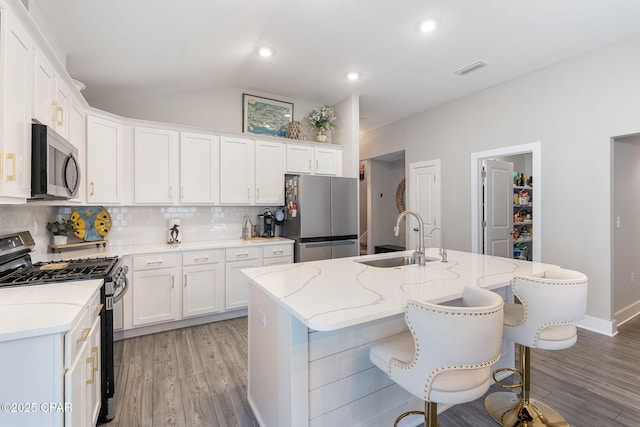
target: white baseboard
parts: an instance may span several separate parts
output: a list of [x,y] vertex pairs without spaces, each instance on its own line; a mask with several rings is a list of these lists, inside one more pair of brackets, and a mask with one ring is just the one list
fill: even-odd
[[614,312],[614,317],[617,322],[618,327],[623,324],[637,316],[640,315],[640,300],[630,305],[615,313]]
[[611,321],[605,320],[590,316],[585,316],[581,323],[577,325],[578,327],[596,332],[604,335],[611,336],[615,336],[617,333],[617,323],[615,320]]

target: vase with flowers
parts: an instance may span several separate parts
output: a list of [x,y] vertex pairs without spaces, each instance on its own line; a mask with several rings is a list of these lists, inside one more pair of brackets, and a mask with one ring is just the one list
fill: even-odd
[[47,223],[46,229],[52,233],[53,237],[54,245],[62,245],[67,244],[68,233],[74,230],[74,224],[70,219],[65,220],[61,220],[50,223]]
[[326,143],[327,137],[326,133],[338,127],[334,123],[336,119],[332,107],[323,104],[323,106],[317,107],[312,110],[309,115],[309,121],[312,129],[317,132],[317,141]]

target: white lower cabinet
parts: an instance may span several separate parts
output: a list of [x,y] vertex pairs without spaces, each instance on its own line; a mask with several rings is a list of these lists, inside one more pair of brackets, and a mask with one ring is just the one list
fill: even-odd
[[243,247],[239,248],[226,249],[226,269],[225,292],[225,309],[230,310],[248,307],[248,278],[240,271],[245,268],[257,267],[262,265],[261,247],[251,247],[249,248]]
[[263,266],[268,266],[285,264],[289,264],[293,263],[293,244],[283,244],[281,245],[264,246],[263,251]]
[[100,318],[96,318],[87,335],[83,334],[78,340],[84,343],[79,353],[71,366],[64,375],[65,391],[65,403],[70,404],[70,410],[65,412],[65,426],[78,426],[95,425],[100,411],[101,405],[100,342]]
[[192,251],[183,253],[183,301],[182,314],[183,318],[216,313],[224,310],[224,277],[225,273],[224,262],[224,249],[205,251]]
[[[237,247],[176,251],[178,252],[125,256],[125,263],[130,266],[129,281],[129,289],[122,299],[114,307],[114,326],[117,330],[125,332],[130,329],[149,327],[150,332],[172,328],[172,323],[182,327],[189,324],[189,319],[198,322],[197,317],[220,314],[234,310],[243,309],[248,306],[248,279],[240,270],[247,268],[293,263],[293,242],[266,244],[252,243]],[[146,331],[142,329],[137,334],[142,334]]]
[[[0,411],[0,426],[38,427],[42,426],[61,427],[83,427],[96,425],[101,403],[100,362],[101,341],[100,310],[101,310],[99,289],[97,289],[81,309],[77,319],[67,331],[10,340],[0,342],[0,353],[2,360],[0,367],[0,377],[4,386],[0,387],[0,402],[16,405],[8,411]],[[44,303],[42,311],[49,310]]]
[[150,255],[137,256],[133,258],[133,267],[134,265],[132,294],[133,300],[133,326],[141,326],[161,322],[176,320],[180,319],[180,302],[181,276],[177,261],[177,254],[156,254]]

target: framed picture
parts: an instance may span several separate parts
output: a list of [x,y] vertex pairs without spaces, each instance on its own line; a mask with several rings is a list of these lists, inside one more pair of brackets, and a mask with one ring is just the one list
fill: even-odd
[[285,137],[287,126],[293,119],[293,104],[291,103],[256,96],[247,94],[243,94],[243,132],[262,135]]

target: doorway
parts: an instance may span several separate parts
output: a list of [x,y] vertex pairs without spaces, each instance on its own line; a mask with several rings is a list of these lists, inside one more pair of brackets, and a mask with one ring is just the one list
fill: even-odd
[[[542,212],[540,203],[542,196],[541,179],[540,142],[532,143],[475,153],[471,154],[471,225],[472,253],[484,253],[490,245],[491,241],[487,239],[485,194],[486,190],[483,169],[489,160],[495,160],[505,163],[511,163],[514,171],[518,171],[521,176],[533,177],[535,184],[535,196],[532,191],[533,182],[527,182],[513,181],[513,194],[494,201],[500,203],[500,207],[493,206],[497,211],[504,212],[509,209],[508,219],[513,221],[516,225],[507,227],[507,233],[514,233],[509,236],[516,243],[508,244],[509,248],[514,247],[512,256],[521,257],[522,252],[518,253],[518,248],[527,248],[529,259],[540,262],[541,258]],[[507,247],[503,242],[501,246],[503,251]],[[527,234],[520,235],[524,228]],[[512,238],[517,233],[518,240]]]
[[383,251],[392,250],[403,250],[405,246],[405,234],[402,229],[398,236],[394,235],[393,229],[398,213],[396,196],[405,176],[405,151],[400,151],[387,154],[370,159],[360,161],[360,209],[361,227],[360,232],[361,254],[372,254]]
[[612,179],[613,185],[612,220],[612,305],[613,318],[618,326],[640,314],[640,271],[638,270],[640,247],[640,223],[636,220],[640,215],[640,197],[637,190],[640,183],[640,134],[613,138],[613,162]]

